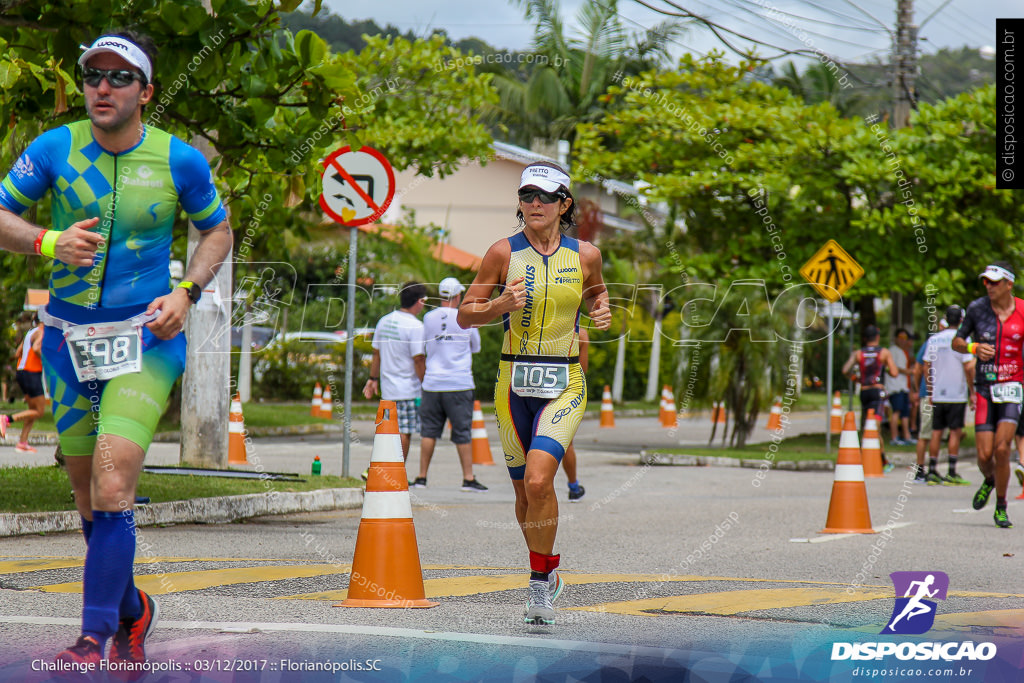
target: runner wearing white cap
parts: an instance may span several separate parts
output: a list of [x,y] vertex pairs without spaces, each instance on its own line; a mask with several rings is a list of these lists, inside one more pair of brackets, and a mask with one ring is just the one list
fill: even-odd
[[994,261],[980,275],[988,294],[971,302],[952,342],[953,351],[976,355],[975,380],[976,392],[975,429],[978,466],[985,479],[972,500],[973,509],[980,510],[985,506],[993,489],[997,496],[994,520],[999,528],[1013,527],[1006,514],[1006,499],[1010,470],[1010,445],[1017,427],[1024,395],[1024,301],[1013,295],[1014,273],[1010,264],[1004,261]]
[[[523,231],[490,246],[460,308],[458,319],[461,326],[481,326],[501,315],[505,331],[495,393],[496,415],[506,461],[516,497],[515,512],[528,546],[531,572],[525,622],[552,625],[556,619],[552,604],[562,585],[556,570],[561,556],[553,554],[559,511],[553,483],[559,464],[578,427],[586,405],[586,385],[579,361],[578,334],[581,305],[585,303],[595,327],[604,330],[610,326],[611,314],[601,270],[601,252],[594,246],[561,233],[574,224],[575,205],[569,189],[570,177],[554,163],[540,162],[528,165],[521,176],[517,216]],[[496,288],[500,296],[490,299]]]

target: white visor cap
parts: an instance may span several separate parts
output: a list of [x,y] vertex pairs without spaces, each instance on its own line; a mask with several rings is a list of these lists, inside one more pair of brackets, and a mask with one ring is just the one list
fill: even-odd
[[145,76],[148,84],[152,82],[152,65],[144,51],[132,42],[119,36],[100,36],[92,45],[88,47],[78,60],[79,65],[84,68],[91,57],[104,52],[108,52],[118,55],[132,65],[140,69]]
[[561,185],[568,189],[570,185],[570,179],[568,175],[562,172],[557,169],[546,166],[529,166],[523,170],[521,178],[520,189],[527,186],[534,186],[546,192],[554,193],[558,191]]

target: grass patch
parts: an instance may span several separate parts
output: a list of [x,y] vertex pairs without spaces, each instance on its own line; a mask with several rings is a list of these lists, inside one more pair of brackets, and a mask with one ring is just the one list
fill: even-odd
[[[153,503],[230,495],[261,493],[270,491],[293,492],[332,488],[362,487],[361,480],[332,476],[305,476],[303,482],[284,482],[254,479],[249,480],[187,475],[157,475],[143,472],[137,490],[137,495],[149,497]],[[62,468],[52,467],[0,467],[0,512],[14,513],[71,510],[75,509],[67,476]]]

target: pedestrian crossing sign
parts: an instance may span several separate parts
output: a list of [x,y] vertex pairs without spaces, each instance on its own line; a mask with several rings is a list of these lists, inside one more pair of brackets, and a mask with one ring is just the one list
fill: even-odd
[[828,301],[835,302],[863,276],[865,271],[835,240],[830,240],[798,271]]

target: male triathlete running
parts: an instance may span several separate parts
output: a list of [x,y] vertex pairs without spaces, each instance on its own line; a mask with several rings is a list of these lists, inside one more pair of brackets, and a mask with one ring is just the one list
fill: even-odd
[[[880,330],[874,325],[866,325],[863,334],[865,345],[852,353],[842,368],[842,373],[855,379],[861,384],[860,397],[862,412],[860,427],[862,433],[865,427],[868,411],[873,409],[878,422],[884,416],[885,390],[882,372],[887,371],[891,377],[898,377],[898,368],[889,350],[880,346]],[[892,467],[884,454],[884,439],[879,439],[885,472],[891,471]],[[850,374],[855,364],[858,368],[858,373],[854,375]]]
[[976,391],[975,432],[979,468],[985,479],[973,498],[972,507],[978,511],[985,506],[994,487],[997,497],[994,518],[997,527],[1012,528],[1006,512],[1006,499],[1010,470],[1009,456],[1011,443],[1021,414],[1021,406],[1024,395],[1024,358],[1021,353],[1024,340],[1024,302],[1012,294],[1015,275],[1010,264],[1004,261],[994,261],[980,276],[988,294],[971,302],[952,342],[953,351],[976,355],[975,381]]
[[[76,644],[58,655],[59,661],[97,666],[108,638],[115,638],[108,659],[128,669],[145,661],[144,641],[158,619],[156,602],[134,586],[132,571],[136,544],[133,511],[135,490],[143,459],[172,387],[184,369],[186,344],[182,330],[187,312],[231,250],[232,236],[207,163],[199,152],[168,133],[142,124],[142,108],[152,100],[155,47],[150,38],[128,31],[101,36],[79,58],[88,119],[50,130],[32,142],[0,185],[0,249],[53,257],[49,305],[39,314],[46,326],[42,349],[43,365],[53,399],[53,412],[88,547],[84,566],[82,632]],[[180,204],[201,233],[184,282],[172,289],[169,268],[172,230]],[[51,191],[53,228],[46,230],[25,221],[18,216]]]
[[[457,322],[463,327],[480,326],[501,315],[505,331],[495,393],[495,409],[505,458],[516,496],[515,513],[525,537],[530,557],[531,572],[525,622],[535,624],[554,624],[555,614],[552,603],[562,588],[557,572],[560,556],[553,553],[559,511],[553,483],[559,464],[581,421],[586,404],[586,385],[579,361],[578,332],[581,303],[585,303],[596,328],[606,330],[612,321],[607,292],[601,273],[601,252],[591,244],[564,236],[560,230],[574,225],[575,204],[569,189],[570,177],[557,165],[539,161],[526,167],[520,179],[518,213],[522,232],[493,244],[485,254],[480,270],[461,304]],[[489,298],[496,288],[501,292],[496,299]]]

